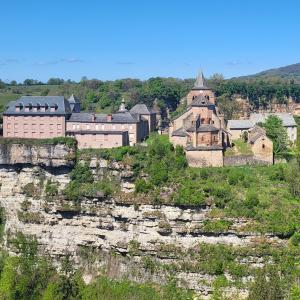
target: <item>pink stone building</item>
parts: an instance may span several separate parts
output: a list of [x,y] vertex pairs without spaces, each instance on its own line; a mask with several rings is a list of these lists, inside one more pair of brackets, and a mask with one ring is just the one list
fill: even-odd
[[78,143],[78,148],[110,148],[128,145],[133,145],[143,140],[155,129],[156,119],[156,114],[150,110],[143,104],[138,104],[128,111],[123,100],[118,112],[113,114],[80,113],[80,101],[73,95],[67,100],[61,96],[47,96],[43,97],[35,96],[23,96],[19,100],[9,103],[6,110],[3,115],[3,136],[9,138],[49,138],[63,136],[74,136]]
[[19,100],[10,102],[6,110],[3,114],[3,136],[11,138],[50,138],[54,137],[65,136],[66,126],[66,119],[72,114],[70,103],[63,96],[22,96]]
[[110,148],[128,145],[133,145],[145,139],[149,134],[149,132],[155,129],[156,118],[156,114],[149,110],[145,104],[138,104],[129,111],[126,109],[124,101],[122,101],[119,111],[113,114],[76,113],[72,113],[70,117],[66,122],[66,135],[73,136],[77,139],[79,148]]

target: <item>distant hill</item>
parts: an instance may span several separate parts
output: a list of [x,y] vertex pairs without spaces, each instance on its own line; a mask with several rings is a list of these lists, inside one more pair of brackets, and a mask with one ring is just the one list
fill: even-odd
[[251,75],[236,77],[234,79],[255,79],[274,80],[278,79],[289,80],[293,80],[298,83],[300,83],[300,63],[290,65],[286,66],[267,70]]

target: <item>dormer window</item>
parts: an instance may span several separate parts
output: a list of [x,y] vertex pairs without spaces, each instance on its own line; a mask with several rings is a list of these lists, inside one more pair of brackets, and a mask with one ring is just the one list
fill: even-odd
[[45,110],[48,110],[49,108],[49,107],[48,103],[45,103]]
[[56,111],[58,109],[58,105],[56,103],[53,105],[51,105],[50,110],[52,112]]
[[16,107],[16,111],[20,111],[24,108],[23,103],[19,102],[21,103],[16,104],[15,109]]
[[40,110],[41,106],[41,104],[39,103],[37,103],[37,107],[36,105],[38,112]]

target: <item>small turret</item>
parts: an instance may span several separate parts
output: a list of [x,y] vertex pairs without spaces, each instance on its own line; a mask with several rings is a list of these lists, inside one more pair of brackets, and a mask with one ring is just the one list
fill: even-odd
[[126,105],[125,104],[125,100],[123,96],[120,107],[119,108],[118,112],[127,112]]

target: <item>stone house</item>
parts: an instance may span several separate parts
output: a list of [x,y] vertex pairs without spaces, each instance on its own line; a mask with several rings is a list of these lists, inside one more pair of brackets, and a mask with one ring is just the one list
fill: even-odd
[[248,132],[248,143],[250,144],[251,148],[252,151],[255,158],[272,164],[273,162],[273,143],[266,135],[266,131],[262,128],[259,126],[255,125],[255,126],[249,129]]
[[138,104],[129,111],[126,109],[124,101],[122,101],[119,111],[113,114],[104,114],[84,113],[80,112],[80,101],[73,95],[67,100],[61,96],[23,96],[18,100],[9,103],[6,110],[3,115],[3,136],[13,138],[49,138],[63,136],[74,136],[78,143],[78,148],[110,148],[128,145],[133,145],[143,140],[155,129],[156,119],[156,114],[150,110],[143,104]]
[[243,135],[244,131],[245,132],[247,133],[249,129],[253,127],[256,124],[251,120],[248,119],[244,120],[228,120],[227,125],[227,129],[230,134],[231,140],[235,140],[240,139]]
[[169,129],[169,134],[170,140],[175,146],[179,145],[184,147],[189,165],[193,167],[220,166],[223,166],[223,150],[225,149],[228,139],[227,133],[224,129],[224,117],[219,112],[215,104],[215,97],[213,91],[205,85],[203,75],[201,72],[196,81],[193,89],[187,94],[187,109],[180,115],[172,120],[171,121]]
[[297,140],[297,125],[294,118],[292,114],[286,113],[251,113],[249,119],[241,120],[229,120],[227,124],[227,130],[230,134],[232,140],[239,139],[242,135],[244,131],[247,131],[255,126],[255,124],[262,123],[268,118],[268,116],[272,115],[276,116],[282,120],[283,127],[285,127],[287,131],[289,142],[293,143]]
[[271,115],[274,115],[281,119],[282,121],[283,126],[286,128],[289,141],[292,143],[296,142],[297,137],[297,125],[294,118],[292,114],[288,113],[254,113],[250,114],[250,120],[252,120],[255,124],[263,122]]

